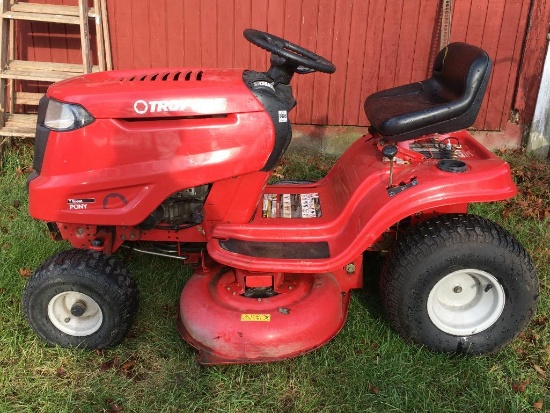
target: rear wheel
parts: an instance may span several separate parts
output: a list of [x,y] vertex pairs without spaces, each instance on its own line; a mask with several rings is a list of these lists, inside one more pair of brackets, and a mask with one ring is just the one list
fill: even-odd
[[525,328],[535,310],[538,297],[538,279],[531,259],[516,239],[501,227],[481,217],[460,214],[456,215],[443,215],[420,223],[399,239],[389,255],[382,271],[380,284],[383,301],[391,326],[402,336],[437,351],[482,354],[493,352],[507,344]]
[[114,346],[123,340],[131,326],[137,312],[138,298],[136,284],[122,264],[113,258],[96,252],[84,250],[72,250],[61,252],[51,257],[40,266],[30,278],[25,288],[22,301],[23,311],[30,326],[40,337],[49,343],[64,346],[79,346],[85,348],[104,348]]

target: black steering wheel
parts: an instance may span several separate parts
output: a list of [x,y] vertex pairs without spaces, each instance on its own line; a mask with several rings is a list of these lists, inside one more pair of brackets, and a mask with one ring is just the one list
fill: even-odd
[[285,59],[287,63],[291,64],[294,68],[295,72],[301,74],[316,71],[330,74],[335,72],[336,68],[334,64],[328,60],[306,49],[277,36],[268,33],[253,29],[245,29],[243,33],[244,37],[253,44],[259,47]]

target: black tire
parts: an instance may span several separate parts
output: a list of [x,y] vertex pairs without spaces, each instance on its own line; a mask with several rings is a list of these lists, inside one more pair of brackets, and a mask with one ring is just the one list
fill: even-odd
[[[404,338],[427,347],[435,351],[450,353],[485,354],[496,351],[514,339],[527,325],[535,311],[539,292],[539,284],[535,268],[528,254],[515,238],[504,229],[491,221],[477,216],[461,214],[449,214],[432,218],[413,227],[396,242],[387,258],[381,273],[380,286],[383,303],[391,326]],[[466,302],[459,297],[465,297],[472,300]]]
[[49,258],[31,276],[24,289],[22,300],[23,312],[30,326],[42,339],[51,344],[57,344],[64,347],[78,347],[90,349],[99,349],[115,346],[122,341],[131,327],[137,313],[138,295],[136,283],[122,264],[113,258],[93,251],[73,249],[61,252]]

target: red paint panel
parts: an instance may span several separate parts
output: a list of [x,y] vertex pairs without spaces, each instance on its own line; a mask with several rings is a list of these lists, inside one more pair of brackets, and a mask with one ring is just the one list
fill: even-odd
[[[519,20],[519,25],[514,47],[514,59],[511,66],[507,83],[507,95],[504,108],[518,109],[511,105],[515,96],[519,96],[522,82],[522,70],[519,70],[521,63],[527,61],[530,55],[533,50],[530,46],[528,37],[530,32],[525,36],[528,16],[530,9],[530,4],[527,2],[523,2]],[[520,119],[520,123],[529,122],[531,121],[536,99],[533,97],[531,106],[521,113]],[[507,111],[503,111],[501,119],[501,128],[508,128],[509,124],[507,124],[510,115]],[[540,61],[540,65],[538,74],[542,73],[542,61]],[[525,118],[528,115],[527,110],[531,110],[531,117]],[[550,13],[550,2],[547,3],[549,7],[548,12]],[[525,50],[524,47],[524,39],[525,41]],[[521,54],[525,51],[525,55]],[[550,16],[547,20],[550,21]]]
[[523,61],[520,69],[518,85],[514,106],[519,111],[520,119],[525,122],[530,122],[533,116],[535,103],[538,95],[542,73],[542,68],[548,45],[547,37],[550,18],[550,0],[533,0],[530,16],[530,27],[525,40]]
[[251,27],[251,0],[234,0],[235,8],[234,20],[235,22],[235,32],[234,36],[235,42],[235,55],[234,57],[235,67],[240,68],[250,68],[250,56],[251,46],[249,42],[245,40],[242,34],[244,29]]
[[235,28],[234,23],[234,3],[226,0],[217,0],[217,11],[219,18],[224,24],[217,24],[217,67],[224,68],[224,67],[229,68],[234,67],[234,32]]
[[378,77],[378,89],[381,90],[396,84],[395,81],[397,57],[398,59],[400,31],[403,5],[403,0],[387,0],[386,11],[384,18],[384,27],[382,37],[382,53],[380,59],[380,71]]
[[351,19],[353,2],[350,0],[340,1],[336,3],[335,13],[333,47],[332,61],[338,68],[337,72],[330,76],[330,87],[328,107],[328,123],[332,125],[342,124],[345,103],[344,96],[348,63],[348,54],[351,28],[349,23]]
[[[319,0],[309,0],[303,2],[301,14],[302,18],[300,32],[300,41],[299,45],[309,50],[316,51],[317,47],[317,18],[319,10]],[[313,100],[314,76],[311,74],[298,75],[297,79],[301,93],[301,101],[298,103],[296,116],[300,123],[311,123],[312,119],[312,104]]]
[[285,16],[283,37],[288,40],[297,44],[300,44],[300,31],[302,16],[302,0],[285,0]]
[[[477,46],[482,47],[483,35],[487,14],[488,2],[477,1],[473,1],[471,5],[470,16],[468,24],[468,29],[466,35],[466,42]],[[478,119],[474,125],[474,128],[478,129],[482,129],[484,116],[478,116]],[[487,98],[487,93],[484,101],[485,102]]]
[[283,38],[284,33],[285,11],[285,1],[280,1],[270,0],[268,6],[268,13],[267,26],[268,32]]
[[113,55],[113,67],[120,69],[127,69],[135,67],[133,46],[134,38],[132,20],[133,8],[124,7],[119,2],[111,2],[108,9]]
[[[332,0],[319,0],[318,26],[317,45],[317,53],[322,56],[331,59],[333,47],[333,39],[335,2]],[[328,99],[330,87],[330,81],[331,75],[319,73],[314,73],[315,80],[313,92],[312,113],[311,122],[314,124],[319,124],[323,125],[328,123]],[[336,68],[336,74],[342,70],[337,63]]]
[[[285,8],[285,1],[272,1],[274,0],[268,2],[267,21],[267,30],[268,32],[280,37],[284,37]],[[269,67],[270,56],[267,52],[265,55],[266,67]]]
[[168,66],[167,51],[167,38],[166,33],[167,29],[166,25],[167,11],[166,5],[164,0],[149,0],[149,24],[150,30],[148,31],[150,48],[151,63],[151,67],[164,67]]
[[[485,22],[481,46],[488,54],[493,62],[496,61],[497,50],[499,47],[502,23],[502,19],[506,0],[490,1],[487,10],[487,17]],[[486,121],[488,106],[489,104],[494,107],[498,106],[502,107],[505,96],[505,87],[495,88],[494,75],[496,70],[502,69],[502,64],[501,67],[496,67],[492,74],[483,103],[477,118],[476,125],[478,129],[488,129]],[[505,47],[510,48],[513,44],[508,43]],[[509,63],[503,63],[509,67]],[[489,96],[491,96],[491,100],[489,103]]]
[[[510,30],[502,29],[498,41],[498,47],[495,53],[491,56],[495,64],[493,69],[491,86],[488,92],[488,106],[484,125],[484,129],[489,130],[499,130],[509,115],[511,96],[515,83],[513,78],[509,85],[510,75],[515,77],[519,60],[519,54],[516,48],[516,40],[518,36],[522,38],[525,28],[520,26],[515,30],[511,30],[512,26],[508,25],[513,23],[522,12],[523,5],[521,0],[507,0],[501,19],[502,28],[510,27]],[[499,107],[505,109],[500,113],[495,109]]]
[[472,9],[472,0],[461,0],[463,1],[454,2],[453,6],[452,15],[451,37],[450,40],[452,42],[465,42],[467,34],[468,28],[468,23],[470,18],[470,14]]
[[355,0],[352,7],[352,14],[350,40],[348,55],[347,81],[345,87],[345,100],[346,109],[343,114],[343,124],[358,124],[359,120],[359,114],[363,112],[363,102],[365,97],[361,95],[361,87],[363,72],[363,66],[365,59],[366,29],[368,22],[369,3],[362,0]]
[[466,35],[466,42],[477,46],[481,46],[485,25],[487,14],[488,2],[482,1],[472,1],[468,25],[468,29]]
[[201,53],[201,65],[206,68],[217,67],[217,26],[218,28],[217,4],[216,0],[202,0],[200,4],[200,31]]
[[[184,65],[184,15],[183,2],[167,0],[166,3],[166,33],[167,65],[169,67],[180,67]],[[158,23],[164,25],[162,21]]]
[[[301,44],[300,33],[300,28],[302,4],[302,0],[285,0],[285,14],[284,31],[283,36],[285,39],[297,44]],[[295,97],[298,102],[298,107],[303,102],[301,92],[297,78],[297,76],[295,76],[292,82]],[[300,123],[302,120],[297,118],[296,110],[293,110],[290,114],[290,121],[293,123]]]
[[430,66],[430,54],[432,47],[434,27],[440,24],[436,19],[437,15],[437,5],[431,0],[422,0],[419,11],[417,24],[418,30],[412,63],[411,72],[411,82],[424,80],[431,75],[432,68]]
[[[201,31],[201,23],[200,16],[201,12],[200,7],[201,0],[186,0],[184,3],[184,12],[185,16],[184,27],[184,48],[185,52],[184,59],[184,65],[191,67],[198,67],[202,65],[201,56],[201,48],[202,48],[200,35]],[[134,66],[134,68],[138,68],[140,66]]]
[[152,27],[149,17],[149,8],[147,7],[147,2],[142,2],[139,7],[132,7],[131,21],[132,27],[132,45],[134,52],[133,64],[137,67],[148,68],[154,67],[154,62],[152,61],[152,57],[150,43],[150,37],[155,35],[155,32],[159,30],[159,27]]
[[[374,0],[369,2],[369,21],[367,25],[365,54],[363,68],[363,74],[361,92],[363,102],[367,96],[377,91],[378,89],[377,81],[380,68],[380,58],[382,51],[382,38],[381,34],[383,33],[385,8],[383,5]],[[369,124],[364,113],[363,106],[361,104],[360,113],[361,125],[367,125]]]
[[397,63],[396,65],[395,84],[406,84],[411,82],[412,73],[411,68],[411,62],[413,61],[415,52],[415,46],[417,43],[417,37],[419,30],[419,23],[424,24],[429,22],[419,22],[418,18],[420,10],[416,2],[406,1],[403,4],[403,11],[398,42]]
[[[268,7],[268,0],[253,0],[251,6],[251,23],[250,27],[262,31],[267,31],[268,17],[267,13]],[[256,47],[251,47],[251,68],[258,71],[263,71],[267,70],[268,62],[267,58],[268,54],[263,49]]]

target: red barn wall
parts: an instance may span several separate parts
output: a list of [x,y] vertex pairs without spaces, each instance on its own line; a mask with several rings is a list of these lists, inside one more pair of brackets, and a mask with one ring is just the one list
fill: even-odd
[[[249,44],[242,36],[243,29],[250,27],[276,34],[325,56],[336,64],[337,70],[334,75],[319,74],[296,76],[293,84],[298,103],[292,118],[295,123],[330,125],[368,125],[362,108],[365,97],[374,91],[423,79],[427,76],[434,47],[438,42],[440,0],[107,0],[114,67],[118,69],[175,66],[237,67],[266,70],[269,58],[266,52]],[[454,0],[451,41],[463,41],[480,46],[488,52],[494,63],[493,73],[483,106],[475,126],[479,129],[498,130],[503,128],[511,113],[531,2],[527,0]],[[29,60],[52,60],[79,63],[80,59],[77,28],[67,28],[54,24],[27,23],[20,26],[25,29],[19,45]],[[36,2],[66,4],[76,4],[74,0],[32,0]]]

